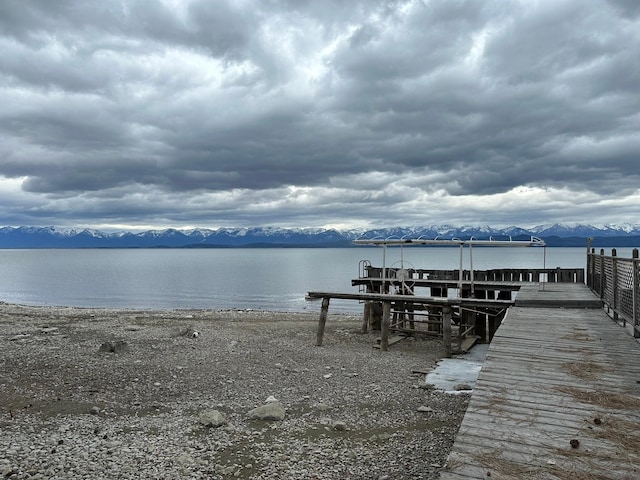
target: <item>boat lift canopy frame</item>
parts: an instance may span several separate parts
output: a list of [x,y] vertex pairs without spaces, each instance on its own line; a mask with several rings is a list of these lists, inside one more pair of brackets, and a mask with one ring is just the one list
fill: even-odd
[[472,297],[474,293],[472,246],[509,247],[545,247],[544,264],[544,268],[546,268],[546,243],[541,239],[537,237],[531,236],[529,240],[508,240],[495,240],[491,237],[486,240],[476,239],[472,237],[466,240],[454,238],[450,239],[425,239],[420,237],[416,238],[397,238],[389,237],[384,239],[378,238],[367,239],[361,238],[354,240],[353,243],[357,245],[370,245],[383,247],[383,268],[382,275],[383,279],[382,288],[383,292],[386,279],[386,250],[388,246],[409,246],[459,246],[460,250],[459,278],[458,287],[458,295],[462,297],[463,257],[463,250],[466,245],[469,249],[471,291]]

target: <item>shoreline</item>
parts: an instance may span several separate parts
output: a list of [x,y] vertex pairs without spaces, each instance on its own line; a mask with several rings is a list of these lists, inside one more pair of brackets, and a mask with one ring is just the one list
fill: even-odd
[[[324,346],[314,346],[318,313],[191,309],[155,310],[36,306],[0,303],[0,362],[4,367],[0,388],[0,449],[8,453],[0,461],[0,473],[11,479],[78,478],[226,478],[265,479],[269,478],[436,479],[444,464],[468,403],[468,395],[451,395],[425,388],[424,375],[411,372],[430,370],[440,358],[442,343],[434,338],[407,339],[383,353],[373,348],[377,333],[360,334],[361,316],[333,312],[327,321]],[[267,403],[275,399],[285,412],[283,420],[253,420],[248,412]],[[217,427],[203,425],[201,415],[216,409],[225,421]],[[123,351],[99,352],[104,343],[123,342]]]

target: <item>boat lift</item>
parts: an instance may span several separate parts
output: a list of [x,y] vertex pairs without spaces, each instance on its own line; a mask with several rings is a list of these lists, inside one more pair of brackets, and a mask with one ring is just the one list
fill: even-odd
[[470,275],[470,285],[472,297],[474,293],[474,283],[472,246],[509,247],[545,247],[544,254],[544,268],[546,268],[546,243],[541,239],[537,237],[531,236],[529,240],[512,240],[510,236],[508,240],[495,240],[491,237],[486,240],[477,239],[473,237],[469,239],[465,240],[455,238],[449,239],[440,239],[437,237],[433,239],[426,239],[421,237],[415,238],[408,238],[404,237],[400,238],[389,237],[384,239],[378,238],[357,238],[353,243],[357,245],[383,246],[382,292],[385,292],[385,283],[387,279],[386,255],[388,246],[399,246],[401,250],[401,259],[400,278],[404,289],[407,273],[404,267],[402,252],[403,246],[459,246],[460,252],[459,274],[458,285],[458,296],[462,296],[463,268],[463,252],[465,247],[469,247]]

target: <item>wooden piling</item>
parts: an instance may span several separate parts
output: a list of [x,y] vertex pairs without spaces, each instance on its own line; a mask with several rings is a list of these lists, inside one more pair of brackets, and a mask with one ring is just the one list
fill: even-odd
[[381,334],[380,351],[388,351],[389,339],[390,320],[391,314],[391,302],[385,301],[383,304],[383,314],[382,323]]
[[321,311],[318,325],[317,334],[316,346],[322,346],[324,332],[327,318],[330,299],[329,297],[323,297],[322,302]]
[[368,333],[368,330],[369,326],[372,307],[372,302],[370,301],[366,301],[364,305],[364,310],[362,322],[362,327],[361,329],[362,333]]
[[442,306],[442,320],[443,342],[443,349],[444,347],[443,356],[445,358],[451,358],[452,354],[452,309],[449,305]]
[[[475,335],[481,338],[484,343],[489,343],[489,334],[487,330],[488,319],[488,315],[484,314],[476,314],[475,322],[474,335]],[[486,290],[476,290],[475,294],[475,298],[486,299],[488,295]]]

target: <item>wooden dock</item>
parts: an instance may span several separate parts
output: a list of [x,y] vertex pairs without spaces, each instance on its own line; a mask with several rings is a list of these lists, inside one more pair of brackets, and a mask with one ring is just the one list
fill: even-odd
[[441,472],[441,480],[500,479],[536,479],[574,480],[640,479],[640,344],[624,329],[610,319],[601,307],[601,302],[582,284],[545,284],[530,284],[522,288],[493,339],[465,416],[448,459],[447,468]]

